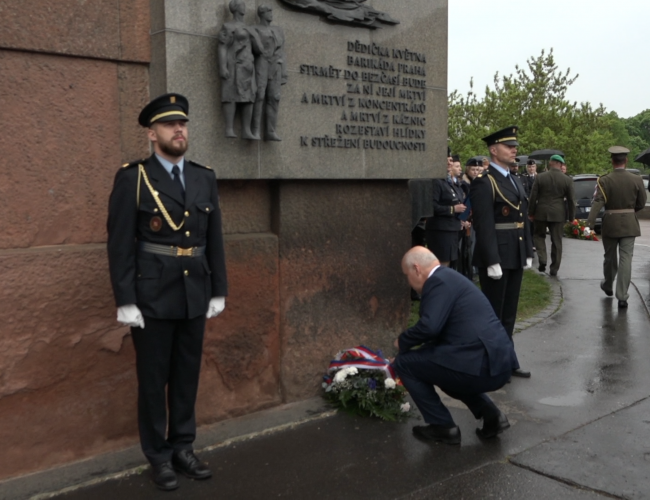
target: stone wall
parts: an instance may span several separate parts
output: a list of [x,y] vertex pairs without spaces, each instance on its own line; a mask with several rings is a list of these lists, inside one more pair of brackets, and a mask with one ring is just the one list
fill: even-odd
[[57,2],[0,0],[0,106],[8,128],[0,174],[0,206],[4,221],[0,247],[0,438],[5,444],[0,459],[0,478],[26,473],[125,446],[136,440],[133,353],[127,331],[115,322],[104,244],[107,199],[115,172],[126,159],[147,155],[148,145],[137,126],[138,109],[148,101],[148,66],[150,59],[148,0],[91,1],[62,0]]
[[[10,126],[0,173],[0,206],[5,228],[0,235],[0,431],[0,480],[137,444],[136,385],[133,348],[128,329],[116,323],[105,252],[107,203],[115,172],[122,163],[149,155],[149,146],[136,118],[151,96],[174,90],[190,97],[190,158],[213,166],[219,179],[230,293],[224,314],[208,322],[197,410],[199,425],[207,424],[318,394],[321,373],[337,350],[359,344],[390,350],[393,338],[405,324],[409,307],[408,290],[398,262],[410,243],[410,198],[405,178],[439,176],[431,164],[443,166],[446,122],[446,0],[408,0],[409,7],[398,12],[402,26],[375,31],[328,24],[320,18],[292,11],[270,0],[289,40],[290,82],[284,87],[280,123],[281,143],[224,140],[216,65],[216,35],[229,14],[226,0],[89,0],[25,1],[0,0],[0,106]],[[301,146],[300,133],[329,132],[340,114],[299,107],[302,92],[340,92],[340,82],[317,82],[300,74],[300,61],[321,60],[326,64],[344,65],[341,48],[354,39],[398,47],[422,46],[427,51],[431,76],[427,90],[427,150],[426,154],[312,149]],[[379,10],[394,10],[394,0],[370,0]],[[246,0],[249,22],[256,22],[254,12],[261,1]],[[318,56],[317,49],[331,52],[332,58]]]

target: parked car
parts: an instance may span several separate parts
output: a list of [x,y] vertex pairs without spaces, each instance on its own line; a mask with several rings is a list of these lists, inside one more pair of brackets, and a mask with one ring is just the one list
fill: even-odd
[[[573,180],[576,203],[575,219],[584,220],[589,218],[592,202],[595,194],[598,175],[594,174],[581,174],[573,176]],[[603,206],[597,216],[594,228],[596,233],[600,234],[602,226],[602,219],[605,210]]]

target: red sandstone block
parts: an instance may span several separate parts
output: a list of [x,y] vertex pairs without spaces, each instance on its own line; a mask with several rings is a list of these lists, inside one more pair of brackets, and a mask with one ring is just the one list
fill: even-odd
[[75,0],[0,0],[0,11],[2,18],[0,33],[0,47],[83,56],[104,59],[119,59],[148,62],[150,58],[149,41],[149,0],[125,0],[109,2],[102,0],[86,0],[82,2]]
[[121,164],[147,157],[151,154],[145,130],[138,124],[138,116],[143,107],[150,101],[149,92],[149,72],[147,66],[123,63],[118,65],[119,105],[121,148]]
[[281,403],[280,386],[280,341],[278,241],[276,235],[270,234],[231,236],[226,237],[226,248],[229,295],[226,300],[226,309],[220,316],[208,322],[204,351],[204,362],[197,409],[197,417],[201,423],[208,423],[259,410]]
[[286,402],[299,400],[319,394],[322,375],[338,350],[364,344],[369,347],[383,349],[388,356],[392,351],[392,343],[405,326],[410,303],[407,283],[401,270],[401,258],[410,246],[410,198],[405,181],[368,181],[364,182],[286,182],[281,185],[279,194],[280,262],[281,285],[282,381]]
[[[0,479],[36,471],[137,444],[135,358],[128,328],[118,325],[108,274],[106,253],[103,244],[49,249],[0,252],[0,322],[3,326],[0,335],[0,437],[4,451],[0,455]],[[269,235],[226,237],[227,264],[230,282],[230,294],[225,312],[217,318],[208,322],[197,411],[199,423],[210,423],[236,415],[257,411],[280,403],[279,378],[279,336],[278,249],[277,236]]]
[[224,180],[219,182],[220,199],[223,217],[224,234],[245,234],[271,232],[271,189],[267,181],[228,181]]
[[3,230],[0,236],[0,249],[62,244],[95,243],[105,241],[105,224],[108,198],[115,173],[121,166],[120,141],[120,106],[118,88],[118,68],[116,64],[102,61],[0,50],[0,107],[5,117],[12,117],[11,141],[6,141],[3,150],[3,163],[6,167],[0,171],[0,210],[3,214]]
[[120,60],[144,62],[149,63],[151,59],[150,33],[150,0],[120,0],[119,5],[120,35]]

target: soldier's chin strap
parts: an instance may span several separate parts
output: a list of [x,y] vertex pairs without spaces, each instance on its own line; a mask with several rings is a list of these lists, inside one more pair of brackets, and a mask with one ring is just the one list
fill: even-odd
[[162,213],[165,219],[173,231],[178,231],[184,226],[185,218],[183,220],[179,225],[175,224],[160,198],[157,191],[154,189],[150,182],[143,165],[139,163],[138,190],[137,198],[138,200],[138,205],[139,207],[140,189],[140,177],[144,178],[144,180],[161,213]]

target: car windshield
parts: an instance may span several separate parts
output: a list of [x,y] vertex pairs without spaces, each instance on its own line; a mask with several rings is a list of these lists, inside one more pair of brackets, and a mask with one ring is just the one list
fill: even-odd
[[594,195],[597,179],[593,178],[586,179],[574,179],[574,185],[575,197],[577,200],[582,199],[592,199]]

